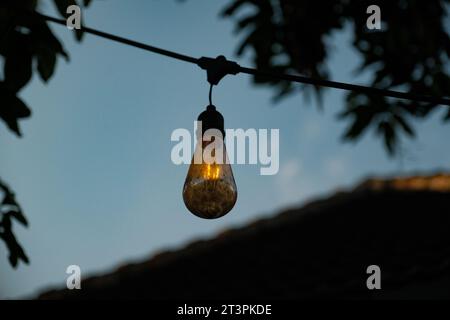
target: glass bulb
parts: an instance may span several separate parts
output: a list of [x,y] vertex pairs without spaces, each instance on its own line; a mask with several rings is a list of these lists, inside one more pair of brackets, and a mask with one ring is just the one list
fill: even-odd
[[[197,145],[194,156],[188,171],[183,190],[183,199],[186,206],[193,214],[199,217],[207,219],[213,219],[221,217],[228,213],[235,205],[237,198],[237,189],[231,167],[228,161],[225,145],[222,142],[223,150],[222,148],[223,161],[217,161],[206,163],[201,156],[203,149],[212,142],[207,141],[202,143],[197,143]],[[200,163],[195,163],[195,154],[200,154],[201,159]],[[201,144],[203,148],[199,149]],[[212,153],[214,157],[215,150]]]

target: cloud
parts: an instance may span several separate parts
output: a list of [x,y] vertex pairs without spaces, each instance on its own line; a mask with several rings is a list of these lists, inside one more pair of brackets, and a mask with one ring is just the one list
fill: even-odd
[[276,182],[278,191],[283,202],[296,202],[300,200],[302,188],[300,181],[301,181],[302,169],[302,162],[298,159],[290,159],[285,162],[281,164],[279,173],[278,173]]
[[307,121],[306,125],[304,125],[301,131],[301,134],[302,138],[306,139],[306,141],[312,141],[318,139],[321,134],[322,129],[319,121],[315,120],[309,121]]
[[324,170],[329,177],[334,178],[341,178],[345,176],[348,172],[348,162],[343,157],[339,156],[335,156],[329,158],[325,160],[324,166]]

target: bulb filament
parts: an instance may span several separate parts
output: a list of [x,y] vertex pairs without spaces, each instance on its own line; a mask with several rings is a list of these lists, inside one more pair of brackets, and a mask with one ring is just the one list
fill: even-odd
[[210,180],[216,180],[219,178],[220,172],[220,166],[216,164],[210,165],[212,164],[208,164],[207,163],[205,172],[206,171],[203,175],[205,179]]

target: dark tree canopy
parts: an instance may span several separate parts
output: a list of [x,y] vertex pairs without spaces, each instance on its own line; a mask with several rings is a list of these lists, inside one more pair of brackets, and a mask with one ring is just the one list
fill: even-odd
[[[10,130],[18,136],[21,136],[19,121],[30,116],[32,112],[19,96],[19,92],[31,80],[33,72],[36,71],[45,83],[52,77],[59,57],[69,58],[62,45],[52,32],[47,23],[30,15],[27,11],[34,11],[38,8],[40,1],[34,0],[2,0],[0,7],[0,53],[3,63],[3,74],[0,80],[0,117]],[[3,194],[3,200],[0,204],[0,237],[5,243],[9,251],[9,259],[12,266],[16,267],[19,260],[28,263],[27,257],[12,231],[12,221],[16,220],[26,226],[27,222],[20,207],[14,198],[14,194],[0,179],[0,195]],[[67,6],[78,4],[75,0],[54,0],[54,4],[61,16],[66,16]],[[81,40],[82,32],[75,32],[77,40]],[[83,0],[83,5],[88,6],[92,0]]]
[[[379,88],[405,91],[413,93],[440,96],[449,96],[450,86],[449,70],[450,40],[444,26],[449,0],[319,0],[282,0],[270,1],[248,0],[233,0],[223,12],[223,16],[239,16],[236,26],[238,32],[244,35],[242,41],[237,50],[238,55],[243,54],[245,50],[252,49],[255,66],[260,70],[290,73],[297,73],[325,79],[329,78],[329,69],[327,63],[330,48],[326,46],[325,37],[349,23],[353,34],[353,46],[362,55],[363,63],[356,71],[360,73],[366,71],[373,73],[371,81],[368,85]],[[383,138],[387,150],[391,155],[395,153],[399,131],[413,138],[416,133],[410,123],[411,118],[424,118],[439,106],[433,104],[393,99],[359,93],[349,93],[346,98],[346,105],[339,118],[348,119],[349,125],[343,136],[345,140],[356,140],[370,127],[374,128],[376,133]],[[277,88],[276,98],[280,98],[299,91],[301,87],[288,82],[255,77],[254,81],[258,84],[268,84]],[[370,5],[378,5],[381,9],[382,31],[372,31],[367,29],[366,22],[369,15],[365,12]],[[253,13],[245,16],[239,15],[240,10],[248,6],[254,7]],[[445,116],[446,121],[450,120],[450,109]],[[317,87],[315,93],[320,94]]]

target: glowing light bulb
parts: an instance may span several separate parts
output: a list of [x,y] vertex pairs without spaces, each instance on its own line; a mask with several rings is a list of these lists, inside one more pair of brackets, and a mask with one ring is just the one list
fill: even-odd
[[[223,118],[221,114],[215,110],[214,106],[210,105],[205,112],[199,115],[198,121],[202,121],[202,133],[199,137],[193,159],[188,171],[183,190],[183,199],[186,206],[193,214],[199,217],[207,219],[213,219],[221,217],[228,213],[235,205],[237,198],[237,190],[232,171],[231,166],[228,161],[225,145],[222,140],[218,141],[203,141],[203,133],[209,129],[217,129],[224,133],[223,126]],[[214,157],[214,161],[206,161],[203,157],[203,152],[211,143],[215,143],[211,153]],[[200,160],[197,156],[200,155]]]

